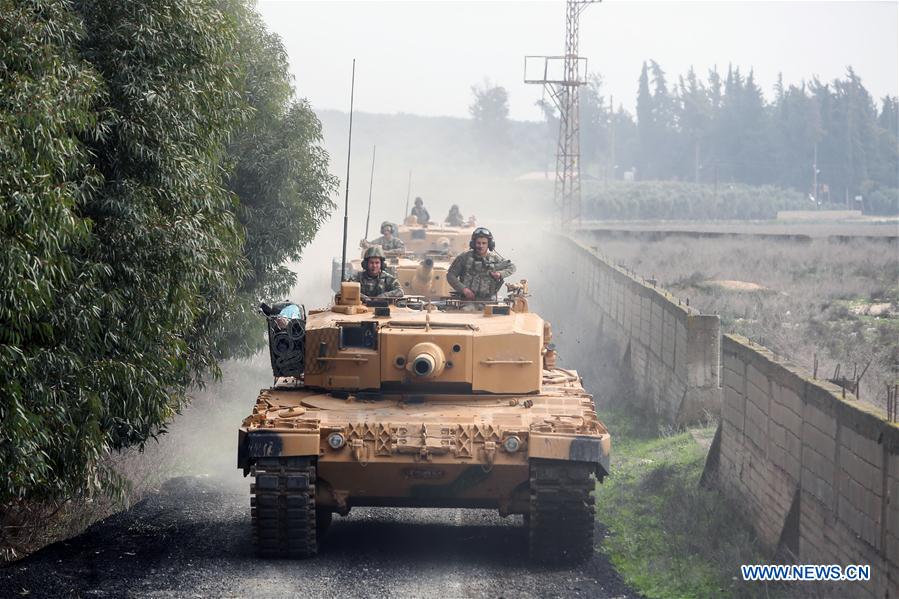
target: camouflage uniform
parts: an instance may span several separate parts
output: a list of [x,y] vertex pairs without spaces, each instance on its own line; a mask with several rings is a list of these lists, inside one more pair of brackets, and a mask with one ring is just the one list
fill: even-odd
[[[515,266],[510,261],[503,258],[494,251],[488,251],[487,255],[483,257],[478,256],[474,250],[469,250],[457,256],[447,272],[447,280],[454,289],[461,293],[464,288],[469,288],[475,295],[475,299],[492,299],[500,289],[503,280],[515,272]],[[496,280],[489,275],[492,270],[500,273],[500,279]]]
[[450,226],[455,226],[459,227],[464,226],[465,223],[463,215],[457,210],[451,210],[445,220],[445,223]]
[[365,270],[353,276],[353,280],[359,282],[361,287],[361,293],[366,296],[371,298],[380,297],[403,297],[403,291],[398,282],[394,277],[382,271],[377,277],[372,277]]
[[419,224],[425,225],[430,221],[430,217],[428,211],[422,206],[414,206],[411,211],[411,215],[416,217]]
[[380,245],[385,252],[388,251],[405,250],[404,242],[400,238],[395,236],[388,241],[383,235],[369,242],[370,245]]

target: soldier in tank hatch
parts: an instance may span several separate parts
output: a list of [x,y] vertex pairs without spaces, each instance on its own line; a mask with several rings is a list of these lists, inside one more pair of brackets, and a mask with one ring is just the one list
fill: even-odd
[[394,277],[382,270],[384,265],[385,255],[380,246],[375,245],[366,250],[363,257],[363,271],[354,275],[353,280],[360,283],[362,299],[364,301],[375,298],[403,297],[403,291],[398,282]]
[[381,236],[371,241],[362,240],[361,247],[366,248],[377,245],[381,247],[385,252],[401,252],[405,251],[405,245],[401,238],[396,236],[396,230],[394,225],[388,221],[383,221],[380,228]]
[[427,210],[423,205],[423,201],[421,197],[416,197],[414,201],[414,206],[411,211],[411,216],[415,216],[418,224],[423,225],[428,224],[431,219]]
[[501,287],[504,279],[516,271],[514,264],[494,251],[496,245],[492,234],[486,227],[478,227],[473,231],[469,245],[470,249],[456,257],[447,273],[447,282],[467,300],[493,300]]
[[445,220],[445,223],[450,226],[455,226],[460,227],[465,225],[465,220],[459,209],[458,205],[452,205],[448,215]]

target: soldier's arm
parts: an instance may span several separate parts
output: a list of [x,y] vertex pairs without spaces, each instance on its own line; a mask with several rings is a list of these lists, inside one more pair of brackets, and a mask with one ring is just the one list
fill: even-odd
[[403,297],[404,293],[397,279],[392,277],[388,277],[387,290],[378,297]]
[[460,254],[455,258],[447,272],[446,278],[451,287],[460,293],[465,287],[461,282],[459,278],[461,275],[463,260],[463,254]]
[[513,274],[516,270],[515,265],[509,260],[502,260],[497,266],[501,279],[507,278]]

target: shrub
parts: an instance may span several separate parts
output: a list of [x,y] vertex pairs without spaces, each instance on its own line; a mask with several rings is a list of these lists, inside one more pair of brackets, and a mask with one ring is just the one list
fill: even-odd
[[603,186],[595,183],[584,185],[584,211],[588,218],[621,220],[642,219],[674,220],[713,219],[775,219],[779,210],[792,210],[809,208],[810,203],[798,192],[770,186],[752,186],[741,184],[721,184],[717,186],[673,181],[653,181],[649,182],[616,182]]

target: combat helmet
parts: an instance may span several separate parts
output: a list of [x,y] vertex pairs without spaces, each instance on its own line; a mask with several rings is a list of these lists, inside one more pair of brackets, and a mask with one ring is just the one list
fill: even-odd
[[389,221],[383,221],[380,226],[380,232],[383,236],[385,228],[390,228],[392,233],[396,235],[396,227]]
[[380,258],[382,263],[382,268],[386,258],[386,256],[383,251],[380,245],[373,245],[365,250],[362,261],[363,267],[367,267],[367,263],[369,258],[374,257]]
[[488,249],[492,251],[495,249],[495,243],[494,238],[490,230],[485,227],[477,227],[472,233],[469,244],[470,249],[475,249],[475,239],[482,237],[486,237],[488,240]]

